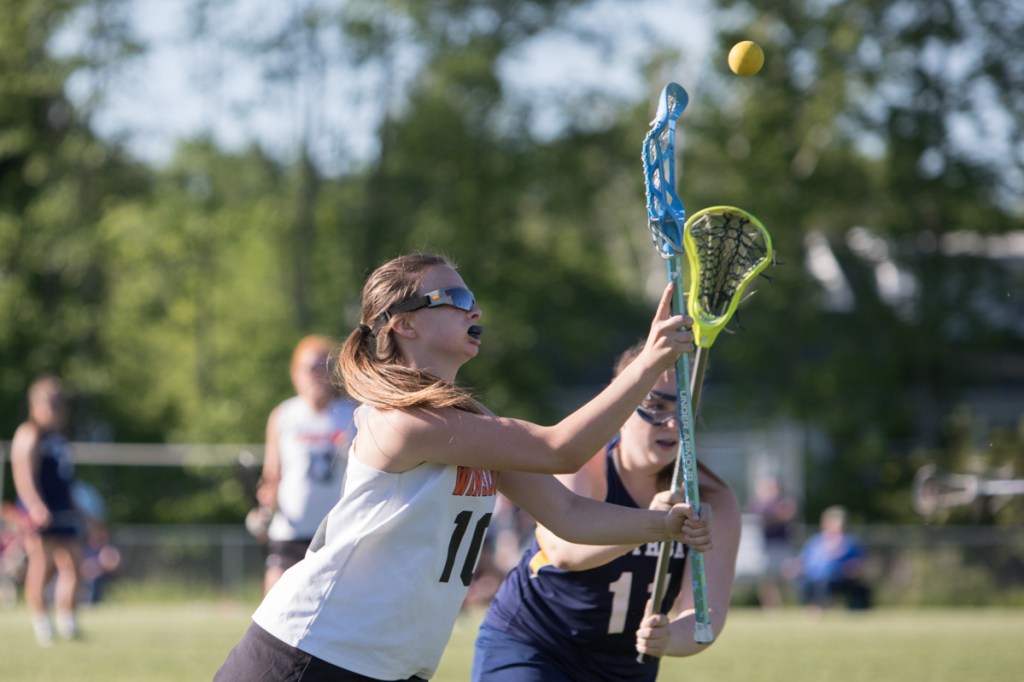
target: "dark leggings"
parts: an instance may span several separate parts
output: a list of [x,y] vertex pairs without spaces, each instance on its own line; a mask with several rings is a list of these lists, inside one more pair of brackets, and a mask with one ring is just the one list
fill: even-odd
[[[214,682],[377,682],[381,681],[336,666],[304,652],[281,641],[253,623],[240,641],[231,651],[214,677]],[[408,682],[427,682],[422,678],[414,677],[406,678]]]

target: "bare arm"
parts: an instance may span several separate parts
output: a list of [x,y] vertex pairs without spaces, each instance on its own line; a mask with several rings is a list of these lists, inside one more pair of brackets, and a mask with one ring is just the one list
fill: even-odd
[[26,422],[19,426],[14,435],[11,447],[11,462],[13,479],[18,496],[25,506],[33,523],[38,527],[47,527],[52,521],[51,514],[38,488],[36,480],[39,464],[38,446],[40,438],[39,430],[35,425]]
[[639,510],[606,503],[574,494],[552,476],[514,472],[501,472],[498,482],[500,491],[531,515],[536,521],[561,537],[580,544],[621,544],[634,546],[641,543],[671,540],[692,545],[702,551],[711,548],[710,527],[703,519],[697,518],[689,505],[676,505],[667,511]]
[[[537,540],[551,564],[558,568],[566,570],[584,570],[605,564],[633,550],[638,543],[614,545],[589,545],[570,542],[560,537],[544,526],[538,525],[536,531]],[[575,494],[595,500],[604,500],[607,493],[606,468],[607,466],[605,453],[603,449],[574,474],[556,476],[557,480]]]
[[271,413],[267,421],[264,460],[261,478],[257,492],[257,499],[261,506],[276,509],[278,488],[281,479],[280,446],[280,435],[279,422],[280,407],[276,407]]
[[693,322],[689,317],[670,315],[672,289],[669,285],[660,301],[645,348],[636,359],[597,396],[554,426],[542,426],[521,420],[472,414],[452,409],[438,410],[374,410],[366,421],[367,438],[357,439],[355,455],[365,463],[383,471],[396,472],[406,471],[426,461],[463,465],[496,470],[547,473],[566,473],[576,471],[612,437],[663,371],[669,368],[680,354],[692,350],[692,334],[684,328]]

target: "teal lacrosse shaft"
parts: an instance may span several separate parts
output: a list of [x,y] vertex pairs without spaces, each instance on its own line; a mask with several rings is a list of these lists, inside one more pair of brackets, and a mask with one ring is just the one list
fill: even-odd
[[[676,123],[690,101],[686,91],[680,84],[669,82],[660,95],[657,113],[645,138],[642,151],[649,228],[658,253],[666,261],[669,280],[674,286],[672,305],[673,314],[686,313],[685,288],[683,284],[684,230],[687,210],[676,192],[675,151]],[[695,391],[699,395],[704,372],[704,349],[698,347],[694,388],[690,386],[689,356],[684,354],[677,360],[675,368],[677,383],[677,419],[680,446],[675,465],[672,486],[673,492],[682,492],[685,500],[699,512],[700,508],[693,419]],[[710,643],[715,639],[709,616],[706,579],[703,553],[690,551],[688,559],[693,580],[692,588],[695,611],[694,640],[699,643]],[[652,610],[666,614],[672,604],[664,604],[668,569],[673,543],[665,542],[661,544],[652,593]],[[640,655],[640,662],[651,660],[648,656]]]
[[[685,500],[699,512],[700,507],[693,410],[702,385],[704,356],[699,348],[694,386],[690,385],[690,363],[688,354],[682,354],[677,360],[675,366],[677,393],[677,421],[680,438],[679,454],[676,460],[671,489],[675,492],[682,492]],[[691,551],[688,558],[691,570],[695,625],[694,640],[699,643],[711,643],[715,637],[709,616],[704,558],[703,553]],[[672,542],[666,542],[661,545],[656,571],[652,607],[662,613],[667,613],[672,604],[664,604],[668,565],[672,552]],[[666,259],[669,280],[673,283],[672,314],[677,315],[686,313],[684,288],[682,284],[682,255]]]

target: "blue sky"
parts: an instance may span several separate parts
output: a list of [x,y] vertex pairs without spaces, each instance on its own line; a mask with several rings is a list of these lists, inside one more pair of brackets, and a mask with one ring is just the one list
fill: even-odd
[[[131,20],[140,38],[150,46],[149,53],[104,79],[105,97],[93,115],[94,128],[105,137],[122,139],[135,155],[153,163],[166,162],[180,138],[206,133],[228,149],[239,149],[255,139],[273,153],[286,156],[297,147],[303,117],[312,124],[314,154],[336,172],[370,158],[375,152],[374,126],[383,112],[382,73],[371,67],[355,71],[338,64],[330,68],[313,93],[298,87],[267,92],[254,65],[212,41],[198,42],[190,37],[183,4],[175,0],[134,0]],[[652,0],[601,0],[572,15],[575,28],[615,38],[607,51],[589,41],[553,31],[542,33],[514,53],[502,64],[502,74],[509,92],[534,104],[533,131],[542,136],[557,132],[564,123],[563,106],[595,91],[614,97],[641,98],[648,89],[638,66],[658,42],[681,50],[677,73],[667,74],[693,93],[705,64],[710,34],[703,3],[669,3]],[[233,13],[235,27],[270,22],[283,10],[277,2],[248,3],[254,14]],[[87,74],[80,74],[68,85],[71,97],[82,102],[94,93],[97,83]],[[399,75],[413,73],[418,55],[410,49],[397,57]],[[70,46],[75,43],[74,35],[64,38]],[[592,112],[599,123],[600,109]]]

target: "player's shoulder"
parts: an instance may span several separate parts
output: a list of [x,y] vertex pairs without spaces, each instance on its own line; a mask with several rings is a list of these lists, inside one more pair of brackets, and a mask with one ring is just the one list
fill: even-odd
[[16,455],[18,451],[27,448],[30,450],[41,440],[43,433],[38,425],[30,421],[24,421],[16,429],[12,439],[12,455]]
[[411,408],[381,408],[367,405],[362,411],[362,419],[369,426],[383,426],[405,435],[423,436],[438,430],[447,423],[441,410],[417,407]]
[[366,406],[360,409],[360,416],[357,420],[357,428],[366,428],[374,434],[374,438],[381,444],[388,443],[387,450],[395,453],[402,452],[414,461],[432,461],[437,452],[449,449],[454,445],[472,440],[466,436],[470,422],[481,417],[452,408],[433,408],[421,407],[399,408],[383,408]]
[[270,412],[267,419],[268,427],[277,427],[279,426],[287,411],[287,406],[290,399],[278,403]]
[[300,415],[307,412],[313,412],[308,403],[300,396],[296,395],[288,398],[282,401],[275,407],[273,412],[277,414],[279,418],[285,418],[294,415]]

